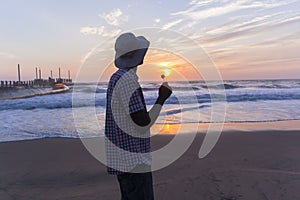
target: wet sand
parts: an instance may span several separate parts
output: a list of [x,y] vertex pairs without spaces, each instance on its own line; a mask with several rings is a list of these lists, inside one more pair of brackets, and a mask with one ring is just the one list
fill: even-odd
[[[176,161],[169,166],[153,173],[155,198],[169,200],[195,199],[216,200],[261,200],[291,200],[298,199],[300,195],[300,131],[294,130],[225,130],[213,150],[205,159],[198,159],[198,152],[204,137],[204,133],[199,132],[189,149]],[[120,194],[116,178],[106,174],[106,167],[89,154],[79,139],[55,138],[46,138],[37,140],[0,143],[0,200],[7,200],[41,200],[51,200],[55,199],[62,200],[76,199],[81,200],[100,200],[120,199]],[[152,138],[153,149],[160,148],[169,142],[175,136],[171,134],[159,134]],[[265,124],[266,129],[270,127]]]

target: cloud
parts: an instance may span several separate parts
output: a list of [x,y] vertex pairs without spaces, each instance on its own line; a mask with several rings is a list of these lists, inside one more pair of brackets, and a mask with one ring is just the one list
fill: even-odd
[[[220,22],[232,18],[233,13],[237,13],[243,10],[249,10],[253,11],[245,17],[254,20],[244,23],[250,23],[248,24],[240,24],[240,29],[243,26],[247,26],[251,23],[253,24],[258,23],[255,21],[264,20],[263,18],[257,18],[258,13],[265,13],[272,12],[271,8],[282,7],[293,3],[297,0],[278,1],[272,0],[263,1],[251,0],[237,0],[233,1],[227,0],[206,0],[202,1],[192,0],[189,7],[187,9],[175,12],[170,14],[174,21],[169,22],[164,26],[175,26],[172,24],[179,21],[183,25],[180,27],[178,27],[178,30],[183,31],[191,31],[191,29],[199,24],[207,24],[204,26],[210,26],[206,22],[211,18],[220,18],[220,20],[214,20],[213,26],[216,26],[216,22]],[[284,8],[278,13],[286,13],[291,12]],[[234,20],[239,22],[244,18],[240,16]],[[270,18],[269,14],[264,14],[266,18]],[[215,31],[222,31],[221,27],[220,29],[215,29]],[[222,27],[224,32],[226,27]]]
[[275,46],[279,44],[283,45],[287,43],[291,43],[295,44],[296,42],[300,42],[300,33],[299,31],[297,32],[283,36],[270,39],[266,40],[265,41],[256,43],[251,45],[252,48],[263,48]]
[[14,54],[7,52],[0,52],[0,57],[2,57],[10,59],[14,59],[16,57],[15,54]]
[[206,33],[209,34],[219,34],[229,32],[246,29],[247,28],[261,25],[266,24],[271,22],[267,19],[273,18],[277,15],[281,14],[285,14],[284,12],[280,12],[275,14],[270,15],[258,16],[259,17],[252,18],[249,20],[244,21],[240,22],[239,23],[235,20],[226,24],[219,26],[216,28],[212,28],[212,29],[207,31]]
[[188,4],[191,5],[190,7],[185,10],[176,12],[175,13],[171,13],[171,15],[174,15],[187,13],[194,12],[194,11],[199,9],[202,8],[204,9],[206,7],[213,6],[211,7],[215,6],[216,3],[225,3],[228,1],[226,0],[193,0]]
[[164,29],[175,28],[189,37],[200,43],[215,62],[218,67],[222,69],[232,69],[236,68],[242,74],[244,70],[254,69],[256,66],[260,69],[266,68],[265,72],[269,71],[269,67],[276,65],[279,68],[284,65],[294,66],[299,65],[299,59],[296,54],[299,50],[300,35],[297,28],[300,23],[300,16],[297,7],[296,0],[277,1],[273,0],[192,0],[186,8],[178,10],[170,14],[170,19],[163,26]]
[[281,73],[285,71],[282,69],[282,66],[289,66],[293,65],[296,66],[297,71],[298,69],[298,64],[300,60],[300,58],[278,58],[280,59],[273,58],[269,59],[265,59],[253,60],[248,60],[250,59],[239,61],[233,62],[230,64],[226,66],[226,70],[241,70],[241,66],[243,66],[243,70],[254,70],[266,71],[266,72],[270,71],[270,68],[273,72],[277,67],[277,70]]
[[166,30],[164,29],[169,29],[174,26],[182,22],[183,20],[184,19],[180,19],[173,21],[166,24],[161,28],[163,29]]
[[81,27],[80,32],[81,33],[85,35],[99,35],[105,37],[113,37],[119,34],[122,30],[118,28],[115,28],[111,30],[106,30],[108,29],[103,26],[97,27],[88,26],[86,27]]
[[[194,2],[192,7],[191,7],[186,10],[175,12],[170,15],[183,17],[187,19],[196,20],[206,19],[208,18],[221,16],[227,14],[238,11],[248,9],[259,9],[257,8],[268,9],[273,8],[289,4],[295,2],[295,0],[277,2],[275,1],[262,2],[250,0],[237,0],[237,1],[225,4],[224,3],[228,1],[215,1],[207,2],[209,1],[202,2],[199,4],[195,3]],[[217,6],[214,6],[203,9],[197,10],[200,4],[200,6],[207,5],[212,2],[216,2],[222,5]]]
[[105,27],[104,26],[96,27],[86,26],[88,27],[81,27],[80,32],[85,35],[101,34],[104,30]]
[[107,23],[108,24],[114,26],[119,26],[122,20],[123,21],[128,21],[128,16],[123,14],[123,12],[118,8],[108,13],[103,13],[98,15],[103,18]]
[[202,38],[198,38],[205,44],[215,44],[221,42],[225,42],[229,40],[234,40],[239,39],[243,37],[249,36],[253,36],[257,34],[268,32],[285,27],[285,26],[294,24],[300,22],[300,16],[293,16],[283,19],[278,19],[271,22],[266,23],[262,23],[255,26],[250,26],[246,28],[242,29],[231,29],[223,33],[218,34],[210,36],[203,36]]
[[104,19],[108,26],[100,25],[102,26],[89,26],[81,27],[80,29],[80,33],[82,33],[84,35],[99,35],[105,37],[114,37],[120,33],[121,31],[122,33],[122,29],[120,28],[121,22],[127,22],[128,20],[128,16],[123,14],[123,12],[118,8],[108,13],[105,13],[99,14],[100,17]]
[[173,13],[170,15],[177,16],[181,16],[189,19],[196,20],[206,19],[212,17],[214,17],[222,15],[238,10],[242,4],[241,2],[236,2],[234,3],[233,3],[217,7],[214,7],[201,10],[192,11],[194,8],[186,10]]
[[207,5],[213,2],[216,2],[213,0],[193,0],[188,4],[192,5],[196,5],[198,7]]

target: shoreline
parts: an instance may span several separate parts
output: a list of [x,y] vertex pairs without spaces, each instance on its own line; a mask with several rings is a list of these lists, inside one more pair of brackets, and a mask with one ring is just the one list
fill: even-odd
[[[229,132],[255,132],[259,131],[263,132],[272,131],[299,131],[300,134],[300,120],[290,120],[288,121],[283,121],[261,122],[233,122],[225,123],[223,128],[222,133]],[[179,129],[181,134],[191,133],[191,131],[195,132],[206,133],[208,129],[209,125],[215,125],[219,126],[222,124],[218,123],[186,123],[184,124],[156,124],[151,128],[151,132],[152,136],[155,135],[175,135]],[[12,142],[27,141],[38,140],[47,138],[51,138],[80,139],[79,137],[51,137],[47,136],[47,137],[32,138],[28,137],[23,139],[15,140],[0,141],[0,145],[2,143]],[[88,139],[92,137],[82,138],[83,139]]]
[[[228,122],[223,124],[222,132],[228,132],[237,131],[245,132],[268,131],[282,131],[280,130],[289,131],[300,131],[300,120],[287,120],[285,121],[281,121],[259,122]],[[222,126],[222,123],[186,123],[182,124],[155,124],[153,128],[154,132],[159,132],[159,134],[173,134],[180,128],[181,128],[183,133],[187,133],[190,132],[192,127],[195,128],[195,124],[198,124],[197,129],[194,131],[201,132],[207,132],[209,126],[214,127],[214,126],[218,127]]]

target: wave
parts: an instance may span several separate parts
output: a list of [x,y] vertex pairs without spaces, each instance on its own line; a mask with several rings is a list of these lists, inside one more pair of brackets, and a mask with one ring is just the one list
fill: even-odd
[[76,92],[87,93],[93,93],[91,94],[96,93],[106,93],[107,90],[102,88],[95,88],[97,89],[91,88],[84,88],[78,89],[77,87]]
[[254,86],[258,88],[275,89],[285,89],[294,88],[298,88],[296,87],[288,86],[273,84],[275,85],[264,85]]
[[[96,97],[96,99],[87,99],[83,98],[77,101],[76,105],[72,103],[72,95],[69,93],[65,93],[56,98],[48,97],[36,97],[28,99],[6,100],[0,101],[0,111],[7,110],[23,110],[46,109],[59,109],[77,107],[106,107],[106,97]],[[265,101],[281,101],[296,100],[300,100],[300,93],[287,92],[289,93],[284,93],[258,94],[260,93],[252,94],[228,94],[226,98],[226,102],[242,102]],[[201,105],[207,103],[212,103],[212,98],[210,94],[198,94],[194,95],[190,94],[183,96],[177,96],[173,95],[167,100],[165,104],[192,104],[197,103]],[[153,105],[156,101],[156,95],[152,95],[144,99],[148,105]],[[213,102],[220,102],[224,101],[224,97],[221,95],[213,94]]]
[[[187,87],[181,86],[183,87],[177,86],[172,86],[172,90],[175,91],[189,91],[196,90],[200,90],[200,88],[196,87]],[[157,87],[143,87],[142,90],[145,91],[157,91],[159,87],[159,86]]]
[[[234,84],[230,84],[226,83],[224,84],[210,85],[200,84],[193,86],[171,86],[173,90],[182,91],[194,90],[207,89],[223,89],[227,90],[240,89],[247,89],[251,88],[251,89],[255,88],[260,89],[289,89],[300,88],[299,86],[294,86],[296,85],[291,86],[275,84],[271,85],[248,85]],[[155,86],[157,87],[142,87],[143,91],[153,91],[157,90],[159,86]]]
[[[171,86],[174,91],[195,91],[203,89],[209,89],[207,88],[214,89],[227,89],[225,90],[240,88],[244,88],[244,86],[236,85],[227,84],[211,85],[209,86],[202,84],[198,86]],[[145,91],[154,91],[158,90],[158,87],[143,87],[142,90]]]
[[204,108],[209,107],[211,106],[209,105],[202,105],[200,106],[195,107],[183,108],[182,109],[180,108],[170,109],[164,112],[164,114],[168,115],[172,115],[185,112],[187,111],[191,111]]
[[[226,89],[224,90],[247,89],[291,89],[300,88],[300,82],[296,80],[292,81],[285,81],[277,80],[269,81],[225,81],[224,84],[214,84],[213,82],[209,82],[205,83],[204,81],[190,81],[188,85],[184,82],[171,82],[169,83],[174,91],[198,91],[203,89],[207,90],[208,89],[214,89],[219,90]],[[74,85],[77,92],[90,93],[106,93],[107,83],[81,83]],[[142,83],[142,88],[144,92],[157,91],[160,86],[160,83],[152,83]]]
[[[199,105],[211,103],[212,98],[207,90],[208,86],[211,88],[221,89],[222,87],[226,89],[226,102],[242,102],[265,101],[279,101],[300,100],[300,80],[295,80],[291,81],[229,81],[224,84],[214,84],[212,83],[206,84],[202,81],[189,82],[192,86],[188,87],[178,81],[173,83],[174,94],[166,102],[166,104],[189,104],[198,103]],[[88,107],[92,106],[101,107],[106,107],[106,95],[105,97],[107,83],[82,83],[80,84],[75,84],[73,92],[75,93],[70,92],[52,95],[38,96],[26,99],[6,100],[0,100],[0,111],[9,110],[23,110],[46,109],[59,109],[77,107]],[[146,83],[142,84],[145,94],[145,100],[148,105],[152,105],[155,103],[157,96],[157,91],[160,83]],[[80,98],[78,105],[72,105],[73,93]],[[222,95],[212,94],[214,101],[223,101],[224,99]],[[97,99],[90,99],[91,93],[96,93],[95,98]],[[177,94],[176,91],[180,91]],[[218,93],[217,89],[215,92]]]
[[51,100],[46,100],[40,101],[40,98],[33,98],[29,101],[24,99],[20,100],[9,100],[1,101],[0,104],[0,111],[11,110],[26,110],[43,109],[47,109],[51,110],[56,109],[66,109],[76,107],[76,108],[83,107],[105,107],[106,105],[106,99],[97,99],[96,101],[90,100],[84,100],[84,99],[80,101],[75,104],[73,104],[71,97],[72,96],[64,96],[65,98]]
[[244,88],[244,86],[238,85],[228,84],[224,83],[226,84],[211,85],[207,86],[208,85],[201,85],[201,88],[208,89],[208,88],[213,89],[224,89],[228,90],[231,89]]
[[[243,102],[264,101],[269,101],[273,100],[277,101],[296,100],[300,100],[300,94],[298,93],[273,93],[271,94],[228,94],[225,101],[228,102]],[[213,100],[210,94],[200,94],[202,95],[196,94],[198,95],[185,95],[187,96],[177,98],[176,96],[171,96],[166,102],[166,104],[186,104],[197,103],[201,104],[206,103],[211,103],[212,101],[216,102],[220,102],[224,101],[224,96],[216,94],[212,94],[213,98]],[[157,99],[152,97],[152,98],[145,99],[148,104],[154,104],[156,100]]]
[[237,95],[233,95],[227,96],[227,102],[242,102],[257,101],[261,101],[280,100],[300,100],[300,94],[286,93],[288,94],[280,93],[275,93],[273,94],[249,94]]
[[107,89],[106,90],[107,85],[103,86],[102,84],[102,86],[92,85],[76,85],[75,87],[74,85],[73,91],[77,93],[93,93],[91,94],[96,93],[106,93]]
[[225,89],[230,89],[243,88],[243,86],[235,85],[228,84],[224,84],[224,85],[217,85],[217,88],[221,87],[222,88],[224,86]]

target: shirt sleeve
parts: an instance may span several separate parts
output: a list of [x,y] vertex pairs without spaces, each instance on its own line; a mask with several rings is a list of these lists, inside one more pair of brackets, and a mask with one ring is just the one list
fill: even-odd
[[119,92],[120,99],[124,107],[127,114],[131,114],[138,111],[145,109],[145,107],[143,103],[143,97],[142,95],[140,86],[138,82],[134,80],[127,80],[122,82],[121,85]]

